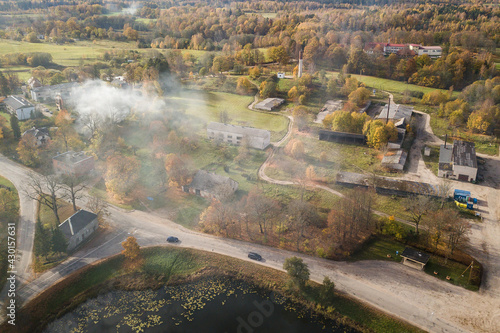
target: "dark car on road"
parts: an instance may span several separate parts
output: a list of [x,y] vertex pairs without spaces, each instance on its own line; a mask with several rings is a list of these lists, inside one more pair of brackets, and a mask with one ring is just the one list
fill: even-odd
[[172,243],[178,243],[179,241],[179,239],[177,237],[171,236],[167,238],[167,242]]
[[262,256],[257,253],[253,252],[249,252],[248,255],[249,258],[255,260],[260,261],[262,260]]

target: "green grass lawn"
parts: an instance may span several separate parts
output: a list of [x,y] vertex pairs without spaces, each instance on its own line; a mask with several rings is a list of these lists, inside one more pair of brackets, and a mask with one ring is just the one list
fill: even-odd
[[1,290],[6,282],[8,263],[7,260],[7,256],[8,252],[7,245],[8,237],[7,232],[9,223],[13,223],[17,224],[18,219],[19,203],[19,199],[18,192],[15,186],[7,179],[1,176],[0,177],[0,184],[9,188],[16,198],[14,202],[13,211],[8,213],[6,212],[0,212],[0,235],[4,235],[0,239],[0,252],[1,250],[0,259],[1,259],[0,266],[0,288]]
[[0,112],[0,116],[4,117],[7,121],[7,125],[10,129],[10,119],[11,115],[8,113],[4,112]]
[[[367,86],[377,90],[382,90],[394,93],[402,94],[405,90],[418,91],[425,93],[431,92],[435,90],[440,90],[446,93],[448,92],[448,90],[425,87],[412,84],[407,84],[401,81],[392,80],[388,79],[371,76],[352,74],[349,75],[356,78],[358,81],[363,82]],[[330,72],[333,77],[337,76],[339,72]],[[458,96],[459,92],[453,92],[453,96]]]
[[[271,141],[276,141],[282,138],[286,134],[288,126],[288,119],[280,115],[249,110],[248,105],[254,101],[254,96],[245,96],[220,92],[188,91],[183,96],[171,97],[166,98],[167,103],[173,103],[185,111],[192,118],[192,122],[201,126],[210,121],[219,121],[219,115],[221,111],[227,111],[230,118],[230,124],[254,127],[271,131]],[[202,135],[206,135],[203,130]]]
[[[435,276],[440,279],[465,288],[474,291],[478,291],[479,287],[475,285],[471,285],[469,282],[469,278],[470,268],[466,273],[462,275],[462,273],[466,270],[467,266],[463,264],[450,260],[445,264],[444,258],[433,256],[432,255],[429,261],[424,270],[427,274]],[[450,277],[450,280],[449,280],[445,277]],[[435,271],[439,274],[434,274]]]

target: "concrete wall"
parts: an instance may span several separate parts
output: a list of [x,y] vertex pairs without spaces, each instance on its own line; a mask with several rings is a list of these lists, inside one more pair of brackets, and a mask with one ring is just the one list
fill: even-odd
[[29,119],[31,118],[31,114],[35,112],[35,107],[33,106],[29,107],[28,107],[17,109],[16,111],[16,115],[19,120],[24,120]]
[[477,168],[470,168],[472,167],[454,165],[453,168],[453,174],[456,179],[458,179],[459,175],[465,175],[469,176],[467,181],[475,181],[477,174]]

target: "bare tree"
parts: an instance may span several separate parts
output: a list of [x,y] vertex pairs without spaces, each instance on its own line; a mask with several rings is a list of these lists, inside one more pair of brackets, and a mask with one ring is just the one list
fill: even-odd
[[458,218],[448,225],[447,230],[447,245],[450,255],[453,255],[454,250],[466,244],[468,240],[468,236],[467,235],[470,231],[471,226],[469,222],[462,218]]
[[426,226],[429,234],[429,244],[434,245],[435,250],[437,250],[440,243],[445,236],[445,232],[448,225],[458,218],[458,214],[456,211],[446,208],[444,209],[440,209],[432,213],[429,218],[423,220],[424,225]]
[[314,223],[318,219],[318,215],[315,207],[311,204],[302,200],[294,200],[289,203],[288,209],[289,215],[292,221],[293,225],[297,232],[296,244],[297,250],[300,250],[300,241],[304,234],[306,227]]
[[340,201],[335,209],[332,209],[328,216],[328,222],[330,230],[339,242],[344,245],[355,241],[361,233],[368,231],[369,233],[373,226],[372,212],[373,200],[373,195],[372,191],[364,189],[356,189]]
[[406,201],[406,205],[409,212],[412,220],[415,224],[416,230],[416,234],[419,235],[419,226],[424,215],[428,213],[432,208],[432,201],[430,197],[421,195],[411,195]]
[[60,224],[60,220],[58,214],[58,209],[57,194],[62,188],[56,176],[52,175],[44,176],[46,175],[39,175],[31,171],[28,175],[28,181],[23,190],[24,194],[30,198],[34,200],[38,201],[39,204],[44,205],[53,211],[54,215],[56,218],[57,224]]
[[95,112],[90,112],[84,114],[80,116],[80,120],[85,127],[90,131],[91,136],[92,138],[98,129],[102,121],[101,117]]
[[77,210],[76,205],[76,200],[83,198],[83,191],[87,188],[87,184],[88,178],[85,176],[76,177],[69,175],[61,175],[59,180],[61,184],[64,191],[66,192],[72,203],[74,212],[78,211]]
[[450,181],[445,179],[442,179],[438,186],[437,185],[438,194],[441,200],[440,201],[440,207],[443,208],[444,204],[449,197],[450,192],[452,187],[452,185]]
[[105,217],[110,215],[109,210],[108,212],[109,205],[107,202],[96,196],[88,196],[87,205],[86,205],[88,209],[98,216],[98,220],[102,225],[104,218]]
[[276,217],[279,210],[278,203],[274,200],[266,197],[261,190],[253,188],[248,195],[246,204],[245,209],[251,221],[255,221],[259,225],[260,233],[264,235],[264,241],[267,241],[267,234],[268,226],[269,222]]

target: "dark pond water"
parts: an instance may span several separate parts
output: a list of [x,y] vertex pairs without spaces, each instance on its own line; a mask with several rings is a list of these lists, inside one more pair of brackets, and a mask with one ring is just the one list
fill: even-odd
[[274,332],[298,333],[331,332],[356,332],[355,330],[317,316],[272,292],[264,291],[241,281],[230,280],[222,278],[211,278],[194,283],[178,286],[164,287],[158,290],[134,291],[114,291],[86,301],[75,310],[65,315],[48,326],[45,332],[126,332],[219,333],[232,332],[241,333]]

